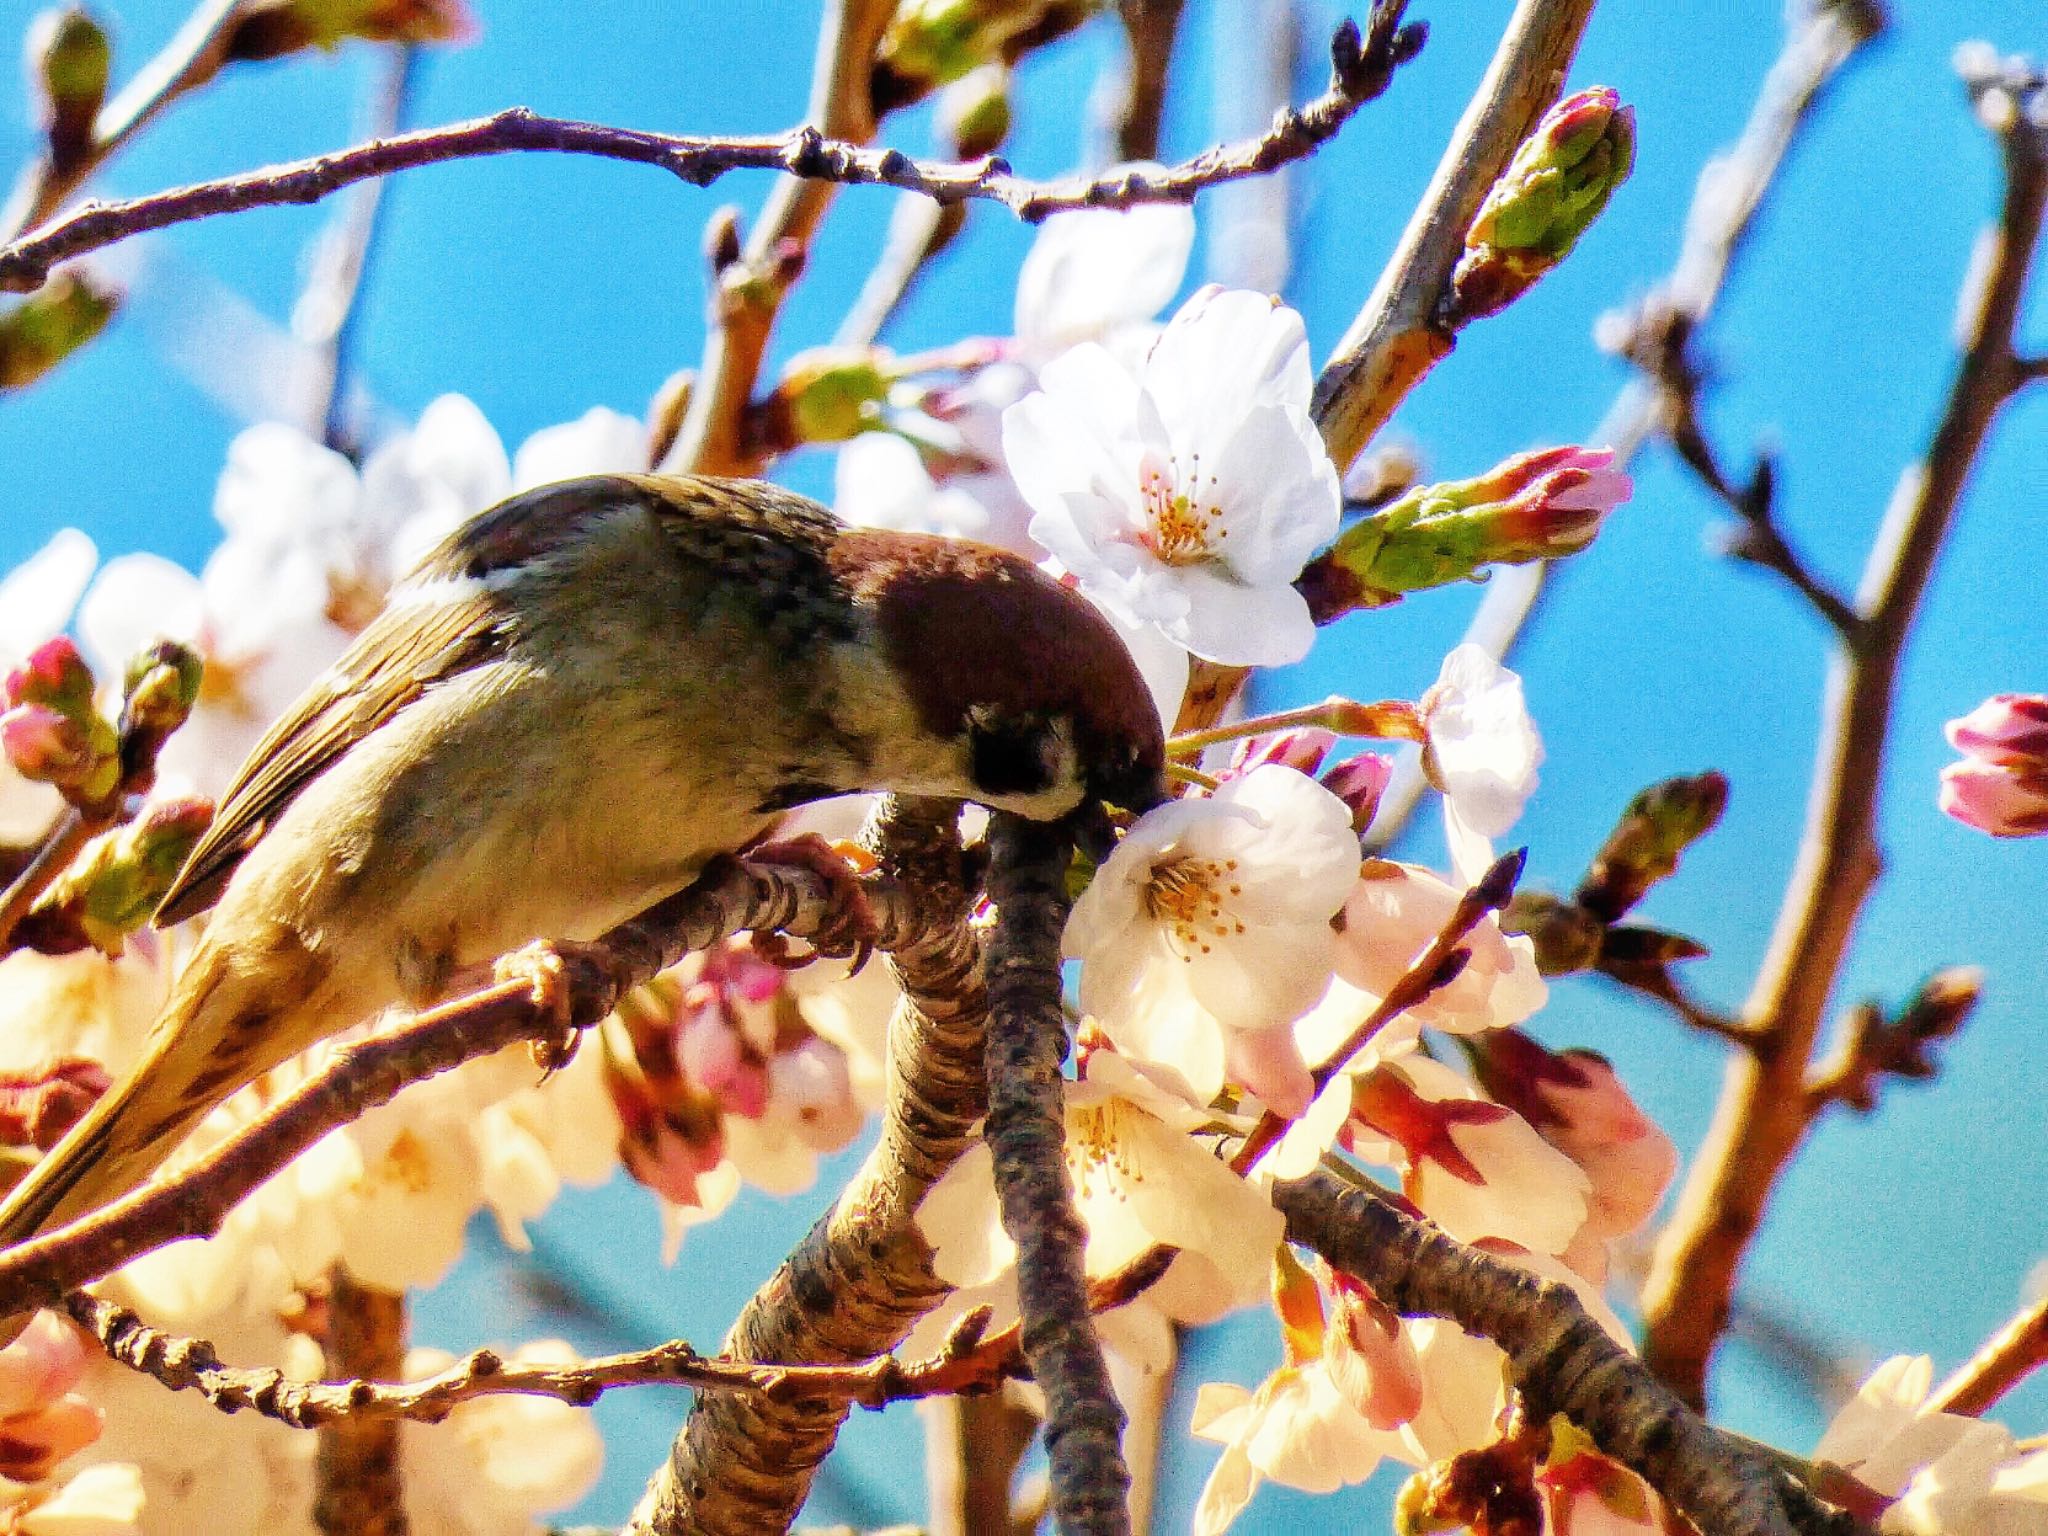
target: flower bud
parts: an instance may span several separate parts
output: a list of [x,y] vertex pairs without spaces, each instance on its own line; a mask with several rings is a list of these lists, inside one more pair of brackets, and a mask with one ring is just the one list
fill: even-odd
[[81,167],[92,152],[94,120],[104,98],[111,67],[111,45],[101,25],[84,8],[75,5],[43,11],[32,21],[25,42],[31,96],[35,99],[38,120],[45,134],[51,166],[61,174]]
[[97,286],[73,269],[58,273],[36,291],[0,315],[0,394],[32,384],[100,333],[118,306],[115,293]]
[[1382,606],[1409,592],[1474,578],[1483,566],[1556,558],[1579,551],[1592,541],[1606,515],[1628,498],[1633,487],[1627,474],[1613,467],[1612,450],[1565,446],[1513,456],[1480,477],[1414,488],[1382,509],[1356,521],[1304,574],[1301,584],[1319,623],[1352,608]]
[[279,58],[312,46],[329,49],[348,39],[408,44],[465,42],[477,35],[477,23],[465,0],[242,0],[235,25],[226,42],[227,59],[251,61]]
[[892,382],[888,353],[869,348],[822,347],[803,352],[791,360],[775,388],[763,404],[763,436],[777,447],[846,441],[875,426]]
[[1392,758],[1376,753],[1360,753],[1336,765],[1323,774],[1319,782],[1350,808],[1353,829],[1362,835],[1369,827],[1393,773]]
[[87,1058],[66,1056],[47,1063],[34,1073],[0,1073],[0,1145],[49,1150],[110,1086],[111,1079],[102,1063]]
[[1337,739],[1332,731],[1318,727],[1297,727],[1249,738],[1239,744],[1222,778],[1240,777],[1261,766],[1280,765],[1304,774],[1314,774]]
[[31,916],[43,928],[53,928],[59,918],[68,919],[85,941],[108,955],[120,955],[126,937],[150,919],[183,864],[211,822],[214,807],[203,799],[173,799],[150,804],[139,817],[92,839],[46,893]]
[[2048,696],[2006,693],[1993,696],[1967,715],[1949,722],[1945,731],[1952,745],[1964,754],[1963,760],[1942,769],[1939,808],[1955,819],[1993,836],[2010,837],[2048,833]]
[[1676,777],[1648,787],[1632,800],[1590,865],[1576,895],[1577,902],[1605,922],[1613,923],[1640,901],[1652,885],[1675,872],[1682,852],[1717,823],[1726,805],[1728,786],[1725,776],[1712,770],[1697,775]]
[[956,159],[975,159],[1000,149],[1011,129],[1010,70],[997,63],[977,68],[945,89],[938,106],[937,134]]
[[199,654],[189,647],[174,641],[158,641],[129,660],[124,681],[122,735],[142,735],[159,744],[186,722],[199,696],[205,666]]
[[902,0],[877,46],[873,93],[878,110],[887,111],[920,99],[935,89],[965,77],[982,66],[1003,59],[1006,45],[1038,24],[1047,8],[1044,0]]
[[1527,935],[1534,945],[1537,968],[1545,978],[1569,974],[1592,968],[1601,956],[1606,925],[1583,907],[1543,891],[1518,891],[1502,914],[1500,926],[1505,933]]
[[25,703],[45,705],[67,715],[76,716],[92,711],[95,684],[92,672],[71,638],[59,635],[36,648],[22,664],[10,670],[5,680],[5,699],[9,707]]
[[1455,271],[1445,320],[1454,328],[1504,308],[1562,260],[1631,171],[1634,153],[1634,114],[1611,88],[1595,87],[1576,93],[1554,105],[1516,152],[1508,168],[1489,191],[1465,239],[1465,251]]
[[26,780],[74,789],[103,777],[102,762],[106,755],[95,752],[87,731],[71,718],[46,706],[22,703],[0,715],[0,743],[11,766]]

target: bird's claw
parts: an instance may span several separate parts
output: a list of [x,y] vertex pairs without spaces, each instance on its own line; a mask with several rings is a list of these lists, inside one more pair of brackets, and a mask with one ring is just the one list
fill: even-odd
[[814,832],[764,844],[750,850],[748,857],[755,862],[784,864],[807,870],[824,880],[829,894],[827,917],[809,938],[810,951],[800,956],[791,954],[785,935],[756,933],[753,946],[764,959],[786,968],[797,968],[825,955],[849,958],[851,973],[857,973],[872,955],[880,939],[880,928],[861,877],[875,866],[871,855],[856,845],[833,842]]
[[562,1069],[574,1059],[583,1031],[576,1015],[577,988],[571,978],[572,967],[595,969],[617,987],[618,958],[602,946],[571,941],[545,941],[531,944],[494,962],[493,972],[496,982],[519,982],[528,987],[531,1001],[547,1031],[528,1042],[531,1055],[546,1076]]

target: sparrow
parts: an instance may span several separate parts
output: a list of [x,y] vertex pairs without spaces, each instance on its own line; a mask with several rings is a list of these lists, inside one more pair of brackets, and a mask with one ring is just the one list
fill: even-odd
[[139,1186],[220,1101],[316,1042],[395,1003],[424,1007],[458,975],[536,940],[586,941],[686,885],[713,855],[747,848],[796,805],[842,793],[879,790],[958,798],[1043,821],[1110,804],[1142,811],[1162,799],[1164,748],[1156,706],[1120,638],[1086,600],[1011,552],[938,536],[848,527],[815,502],[760,481],[602,474],[530,490],[474,516],[393,588],[385,609],[253,749],[154,918],[163,927],[213,909],[138,1062],[0,1203],[0,1245],[17,1243]]

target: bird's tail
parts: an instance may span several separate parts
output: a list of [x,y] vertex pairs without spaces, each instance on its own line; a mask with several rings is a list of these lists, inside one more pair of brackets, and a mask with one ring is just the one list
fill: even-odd
[[291,1053],[267,1018],[244,1006],[248,993],[223,952],[202,943],[153,1028],[143,1057],[0,1201],[0,1248],[14,1245],[118,1199],[143,1183],[215,1106]]

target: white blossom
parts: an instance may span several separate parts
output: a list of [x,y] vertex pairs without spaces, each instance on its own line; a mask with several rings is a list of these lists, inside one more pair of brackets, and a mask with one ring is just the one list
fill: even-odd
[[1182,280],[1195,237],[1194,211],[1178,204],[1153,204],[1123,210],[1097,209],[1064,211],[1044,220],[1020,271],[1015,306],[1015,335],[1028,349],[1044,355],[1086,340],[1098,340],[1121,328],[1145,324],[1172,299]]
[[[1239,1305],[1258,1299],[1285,1223],[1269,1201],[1187,1134],[1209,1119],[1109,1050],[1089,1054],[1087,1078],[1066,1086],[1066,1157],[1079,1211],[1088,1230],[1086,1265],[1092,1274],[1110,1274],[1160,1243],[1205,1259]],[[917,1223],[934,1250],[933,1271],[955,1287],[990,1285],[1015,1263],[1016,1248],[999,1223],[989,1147],[979,1141],[953,1165],[918,1208]]]
[[1446,655],[1438,680],[1425,694],[1419,706],[1427,734],[1424,763],[1443,794],[1447,834],[1455,873],[1467,884],[1474,883],[1492,861],[1491,840],[1509,831],[1536,787],[1544,747],[1525,704],[1522,680],[1478,644],[1466,642]]
[[1041,370],[1040,388],[1004,413],[1004,454],[1019,488],[1036,513],[1030,531],[1087,590],[1134,622],[1153,624],[1198,656],[1230,664],[1275,665],[1304,656],[1315,633],[1306,602],[1291,584],[1307,559],[1336,533],[1341,500],[1336,472],[1307,411],[1311,385],[1305,333],[1299,315],[1255,292],[1204,289],[1175,315],[1134,373],[1099,343],[1074,347]]
[[1336,797],[1293,769],[1270,764],[1226,783],[1211,797],[1170,802],[1149,812],[1134,825],[1076,904],[1065,933],[1064,953],[1081,961],[1080,1004],[1123,1051],[1178,1072],[1198,1103],[1213,1097],[1230,1071],[1281,1113],[1295,1114],[1308,1105],[1308,1071],[1291,1045],[1291,1024],[1324,992],[1336,948],[1329,922],[1356,880],[1359,859],[1348,811]]

